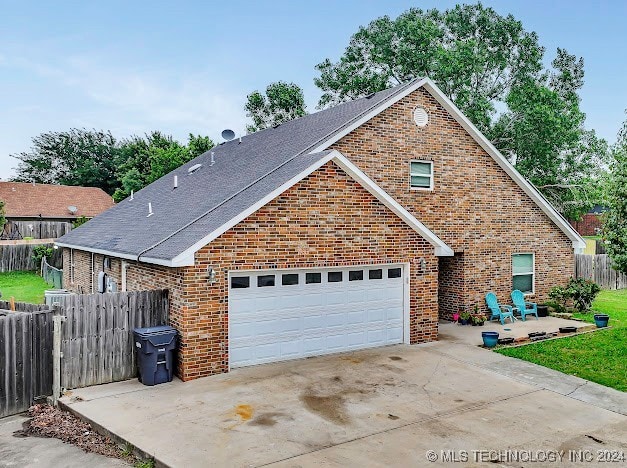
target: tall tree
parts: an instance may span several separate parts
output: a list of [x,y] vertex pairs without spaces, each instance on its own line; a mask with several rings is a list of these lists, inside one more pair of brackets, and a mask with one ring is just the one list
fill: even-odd
[[248,116],[252,119],[253,123],[247,126],[247,132],[252,133],[270,127],[275,126],[306,114],[303,91],[299,86],[293,83],[288,83],[281,81],[271,83],[267,86],[265,95],[256,90],[248,95],[245,107]]
[[612,155],[613,161],[609,194],[610,208],[603,225],[603,234],[606,249],[612,261],[615,269],[627,274],[627,119],[623,124],[618,134],[616,143],[612,146]]
[[598,201],[597,179],[602,176],[607,150],[606,143],[584,128],[585,115],[580,110],[579,95],[584,75],[583,60],[559,48],[550,70],[545,70],[542,64],[544,50],[534,32],[529,32],[511,15],[503,16],[477,2],[473,5],[458,5],[446,11],[411,9],[394,19],[384,16],[359,29],[352,37],[344,53],[336,63],[328,59],[316,66],[320,74],[314,81],[323,92],[318,106],[325,107],[372,93],[417,77],[429,76],[462,111],[525,176],[566,216],[576,218]]
[[426,11],[412,8],[394,19],[384,16],[359,29],[352,37],[342,57],[335,63],[328,59],[317,65],[320,75],[314,82],[324,92],[318,106],[324,107],[370,94],[417,77],[429,76],[481,130],[487,129],[496,110],[495,103],[503,100],[512,86],[530,76],[536,76],[542,68],[543,49],[538,43],[537,34],[523,30],[523,25],[511,15],[502,16],[480,4],[473,5],[459,5],[443,12],[434,9]]
[[117,186],[116,169],[120,156],[118,143],[110,132],[74,128],[64,132],[52,132],[44,133],[32,139],[32,148],[27,152],[23,152],[12,156],[20,160],[14,180],[18,181],[99,187],[111,195]]

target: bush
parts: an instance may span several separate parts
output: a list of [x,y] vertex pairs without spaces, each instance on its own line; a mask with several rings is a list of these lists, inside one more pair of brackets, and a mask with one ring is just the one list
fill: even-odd
[[590,280],[579,278],[571,278],[565,287],[559,286],[554,287],[549,291],[549,296],[557,306],[556,309],[560,312],[565,311],[570,302],[578,312],[585,312],[589,311],[593,301],[601,289],[597,284]]
[[41,262],[44,257],[50,258],[53,254],[53,248],[45,245],[38,245],[33,248],[33,252],[32,257],[38,266],[40,266]]

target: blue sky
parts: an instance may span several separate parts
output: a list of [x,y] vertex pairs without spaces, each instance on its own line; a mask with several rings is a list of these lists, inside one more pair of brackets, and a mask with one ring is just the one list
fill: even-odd
[[[356,28],[383,14],[394,16],[411,7],[446,9],[458,2],[450,1],[287,0],[263,1],[169,1],[33,2],[0,0],[0,178],[10,177],[18,161],[8,155],[29,149],[31,138],[42,132],[80,127],[110,129],[118,138],[159,129],[183,141],[189,132],[208,135],[218,141],[221,129],[230,128],[241,134],[247,121],[243,107],[246,94],[277,80],[293,81],[304,88],[309,111],[314,111],[320,93],[314,85],[315,65],[325,58],[338,59]],[[558,46],[585,58],[586,75],[581,104],[587,115],[587,126],[612,142],[627,109],[627,35],[625,28],[627,1],[525,1],[484,1],[502,14],[512,13],[529,30],[536,31],[547,50],[546,63],[551,61]]]

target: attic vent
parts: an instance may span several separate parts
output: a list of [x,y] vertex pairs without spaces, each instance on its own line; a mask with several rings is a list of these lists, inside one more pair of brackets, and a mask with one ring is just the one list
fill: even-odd
[[194,165],[189,168],[188,169],[188,174],[192,174],[199,170],[201,168],[202,164],[199,163]]
[[425,109],[421,107],[417,107],[414,111],[413,117],[415,122],[417,126],[422,127],[426,126],[428,123],[428,119],[429,121],[428,115]]

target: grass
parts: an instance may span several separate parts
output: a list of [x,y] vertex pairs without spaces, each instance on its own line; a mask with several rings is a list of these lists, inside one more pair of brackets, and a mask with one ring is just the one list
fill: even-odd
[[584,334],[512,348],[506,348],[496,351],[501,354],[525,360],[610,387],[623,391],[627,391],[627,361],[625,357],[627,350],[627,289],[615,291],[602,290],[593,304],[593,312],[585,314],[575,314],[576,317],[589,322],[594,322],[593,316],[594,312],[605,313],[611,316],[609,325],[613,328]]
[[53,288],[43,280],[43,278],[34,272],[26,271],[14,271],[10,272],[0,273],[0,291],[2,294],[2,300],[8,300],[13,296],[16,302],[44,303],[44,290]]

